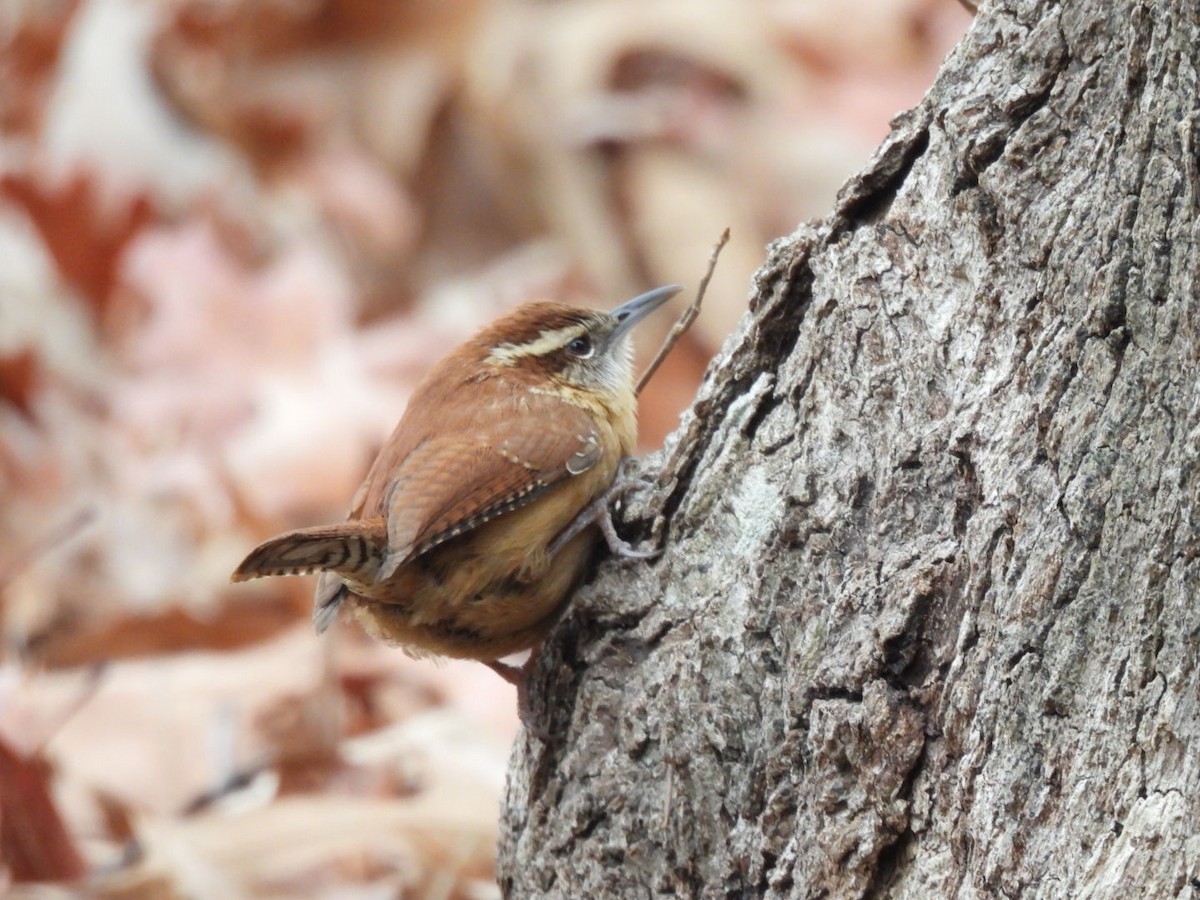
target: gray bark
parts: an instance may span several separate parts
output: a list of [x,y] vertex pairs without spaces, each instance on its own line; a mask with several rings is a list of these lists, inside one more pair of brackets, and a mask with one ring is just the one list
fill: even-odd
[[714,365],[681,429],[647,468],[656,483],[632,499],[623,530],[661,533],[667,551],[652,564],[609,561],[579,595],[549,642],[533,685],[533,707],[554,738],[521,738],[512,757],[499,866],[502,889],[512,897],[1200,897],[1200,315],[1197,227],[1200,14],[1193,0],[987,0],[922,105],[902,116],[866,170],[847,185],[830,217],[774,244],[754,286],[750,313]]

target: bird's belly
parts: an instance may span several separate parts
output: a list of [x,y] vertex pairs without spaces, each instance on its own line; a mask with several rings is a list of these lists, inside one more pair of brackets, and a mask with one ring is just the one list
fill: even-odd
[[605,491],[615,476],[619,455],[612,452],[585,474],[560,484],[535,501],[442,544],[399,568],[385,583],[351,584],[351,608],[369,634],[418,654],[433,654],[490,661],[532,647],[546,635],[571,591],[587,571],[598,532],[590,525],[550,557],[546,549],[586,506]]
[[545,541],[521,540],[522,535],[558,535],[574,517],[536,503],[438,547],[400,568],[392,579],[382,584],[353,585],[353,612],[369,633],[380,639],[405,646],[410,651],[489,661],[529,648],[545,636],[573,587],[586,572],[595,543],[596,528],[588,527],[549,558]]

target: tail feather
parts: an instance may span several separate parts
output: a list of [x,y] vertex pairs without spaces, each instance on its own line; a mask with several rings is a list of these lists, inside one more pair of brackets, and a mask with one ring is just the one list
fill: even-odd
[[349,589],[339,576],[332,572],[323,572],[318,580],[314,598],[313,621],[317,634],[323,634],[335,621],[342,602],[349,593]]
[[294,530],[275,537],[261,544],[246,557],[231,576],[231,580],[237,582],[268,576],[299,575],[320,571],[346,576],[361,576],[377,568],[386,551],[387,539],[386,525],[382,519],[351,520],[340,524]]

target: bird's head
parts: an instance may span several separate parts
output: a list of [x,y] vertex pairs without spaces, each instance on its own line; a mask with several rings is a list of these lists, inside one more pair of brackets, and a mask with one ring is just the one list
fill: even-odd
[[499,374],[520,375],[534,381],[543,380],[561,388],[613,396],[633,391],[631,332],[636,325],[681,289],[674,284],[644,293],[611,311],[590,310],[551,302],[534,302],[520,306],[481,332],[475,339],[485,354],[485,362]]

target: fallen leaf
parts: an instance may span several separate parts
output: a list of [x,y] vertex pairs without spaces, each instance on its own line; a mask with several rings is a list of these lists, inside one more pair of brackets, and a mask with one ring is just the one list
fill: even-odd
[[0,859],[14,882],[70,882],[79,880],[85,873],[85,864],[58,811],[49,783],[50,768],[40,756],[22,756],[0,738]]

